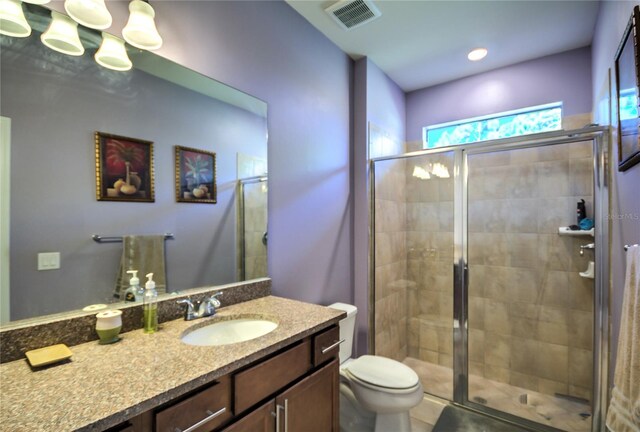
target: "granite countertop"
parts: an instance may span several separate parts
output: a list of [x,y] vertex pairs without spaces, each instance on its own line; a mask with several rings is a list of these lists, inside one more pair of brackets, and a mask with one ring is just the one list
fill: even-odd
[[[39,431],[104,430],[238,369],[287,345],[338,322],[345,312],[311,304],[272,296],[268,296],[219,309],[215,317],[186,321],[180,319],[163,323],[156,334],[144,334],[141,329],[121,334],[122,341],[111,345],[99,345],[96,341],[70,347],[74,355],[69,362],[33,370],[25,358],[0,365],[0,431]],[[223,346],[203,347],[186,345],[179,338],[187,328],[235,317],[262,317],[279,323],[278,327],[269,334],[249,341]]]

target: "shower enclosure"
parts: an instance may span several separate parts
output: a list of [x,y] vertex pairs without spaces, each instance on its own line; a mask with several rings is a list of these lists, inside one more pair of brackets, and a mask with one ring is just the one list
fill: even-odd
[[237,186],[238,206],[238,249],[238,281],[267,277],[267,202],[268,176],[256,176],[238,180]]
[[[541,431],[599,431],[603,422],[602,401],[606,401],[607,339],[607,297],[608,199],[605,172],[606,128],[590,128],[443,148],[374,159],[370,163],[371,217],[371,306],[374,324],[370,343],[375,353],[402,361],[417,372],[427,393],[496,417]],[[596,223],[592,230],[571,230],[566,227],[577,224],[576,208],[581,199],[586,203],[587,217]]]

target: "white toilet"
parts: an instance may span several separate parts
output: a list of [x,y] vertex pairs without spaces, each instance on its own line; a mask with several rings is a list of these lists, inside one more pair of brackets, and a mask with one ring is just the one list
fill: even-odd
[[340,429],[344,432],[411,432],[409,410],[419,404],[423,398],[423,388],[416,373],[409,367],[397,361],[379,356],[364,355],[356,359],[351,359],[357,307],[342,303],[334,303],[329,307],[347,312],[347,317],[340,321],[340,338],[345,340],[340,349]]

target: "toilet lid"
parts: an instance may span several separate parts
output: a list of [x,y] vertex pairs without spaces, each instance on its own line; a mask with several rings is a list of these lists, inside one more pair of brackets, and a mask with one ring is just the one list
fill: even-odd
[[413,387],[417,385],[419,381],[418,375],[409,367],[397,361],[387,358],[378,356],[364,355],[354,360],[348,365],[347,369],[351,375],[360,380],[375,386],[396,389],[404,389]]

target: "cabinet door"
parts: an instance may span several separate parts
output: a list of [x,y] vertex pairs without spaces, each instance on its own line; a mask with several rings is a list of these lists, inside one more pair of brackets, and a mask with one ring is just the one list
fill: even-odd
[[275,405],[275,400],[272,399],[268,402],[233,424],[222,431],[224,432],[275,432]]
[[339,379],[338,360],[336,359],[324,367],[286,391],[276,398],[277,422],[279,426],[278,432],[318,432],[339,431]]

